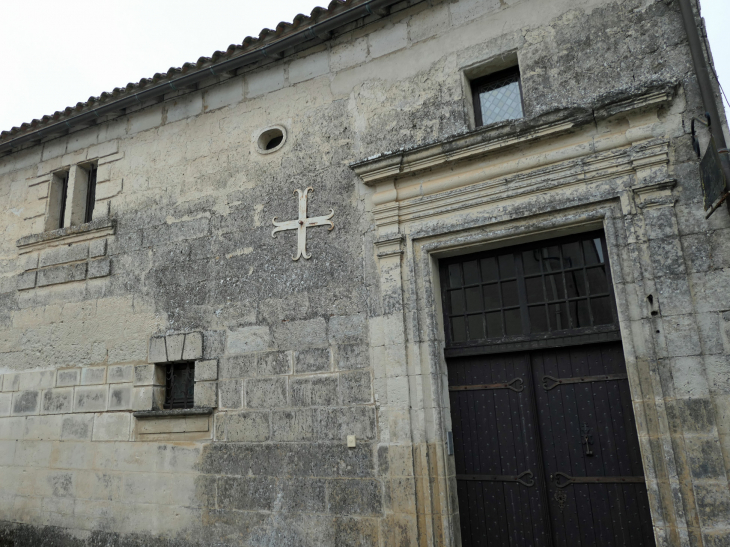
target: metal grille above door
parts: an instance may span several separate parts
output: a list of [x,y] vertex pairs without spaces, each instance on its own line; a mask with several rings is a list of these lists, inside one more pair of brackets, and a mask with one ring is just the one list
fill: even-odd
[[614,304],[609,264],[602,232],[593,232],[564,238],[448,259],[441,262],[441,276],[446,328],[447,356],[551,347],[569,344],[618,340],[618,322]]

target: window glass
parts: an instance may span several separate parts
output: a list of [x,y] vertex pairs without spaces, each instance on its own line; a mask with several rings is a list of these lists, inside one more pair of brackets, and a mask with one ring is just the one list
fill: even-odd
[[477,125],[480,126],[523,117],[523,112],[519,71],[516,67],[475,80],[472,84],[472,89],[475,99],[475,114]]
[[450,310],[446,320],[450,322],[451,343],[485,340],[495,340],[516,336],[527,337],[555,332],[557,336],[565,336],[567,331],[617,325],[603,240],[592,233],[517,247],[511,252],[503,250],[486,252],[461,258],[449,259],[444,271],[447,278],[444,297],[450,299]]

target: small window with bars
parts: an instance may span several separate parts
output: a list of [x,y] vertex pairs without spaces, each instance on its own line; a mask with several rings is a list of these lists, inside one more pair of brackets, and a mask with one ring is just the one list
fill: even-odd
[[195,383],[194,376],[194,362],[184,362],[182,363],[172,363],[164,365],[166,368],[166,384],[164,405],[164,409],[188,409],[194,407],[194,387]]
[[486,341],[491,344],[517,340],[531,340],[596,332],[618,330],[617,319],[604,238],[600,232],[512,248],[447,259],[441,264],[447,344],[451,346],[477,345]]
[[471,84],[473,99],[476,127],[483,126],[507,120],[523,118],[523,110],[520,75],[518,66],[473,80]]

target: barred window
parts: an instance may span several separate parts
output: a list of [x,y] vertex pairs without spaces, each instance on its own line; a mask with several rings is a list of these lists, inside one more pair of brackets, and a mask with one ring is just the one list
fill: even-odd
[[491,344],[518,340],[527,341],[550,337],[613,331],[618,330],[618,325],[603,234],[597,232],[471,255],[451,258],[442,261],[441,266],[447,336],[447,345],[452,346],[474,345],[483,342]]
[[185,409],[194,407],[194,370],[195,366],[194,362],[184,362],[182,363],[166,364],[166,385],[164,407],[166,409]]

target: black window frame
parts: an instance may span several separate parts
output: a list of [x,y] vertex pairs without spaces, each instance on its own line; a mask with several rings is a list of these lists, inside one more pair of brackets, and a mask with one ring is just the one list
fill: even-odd
[[[446,357],[538,349],[578,344],[620,340],[619,321],[608,253],[604,232],[601,230],[542,240],[525,244],[441,259],[439,263]],[[591,314],[592,326],[572,328],[572,324],[565,328],[532,334],[529,309],[543,304],[528,301],[526,279],[537,278],[538,274],[525,274],[522,253],[551,246],[560,246],[586,240],[600,240],[607,285],[605,294],[587,292],[585,296],[570,297],[565,286],[565,296],[550,300],[546,287],[544,303],[546,307],[565,303],[568,310],[570,301],[587,300],[589,309],[591,299],[608,298],[612,322],[608,324],[595,325]],[[507,326],[504,310],[519,310],[522,334],[514,335],[503,334],[500,338],[489,338],[486,317],[488,310],[472,312],[465,308],[461,313],[452,312],[450,292],[456,288],[450,285],[449,266],[456,264],[465,264],[469,262],[512,254],[514,258],[515,277],[499,277],[499,292],[504,283],[516,282],[518,304],[505,306],[501,295],[498,309],[502,311],[502,325],[503,333]],[[485,317],[484,330],[487,337],[475,340],[453,341],[452,318],[463,316],[468,324],[468,315],[482,313]],[[584,263],[582,267],[569,267],[561,266],[560,270],[539,273],[540,278],[580,270],[584,272],[596,266]],[[484,282],[483,278],[474,287],[480,287],[480,298],[484,299],[486,294],[482,287],[493,284],[493,281]],[[468,297],[466,291],[471,285],[465,282],[461,286],[464,290],[464,306]],[[572,318],[572,309],[567,312]]]
[[92,222],[93,217],[93,212],[95,203],[97,174],[97,165],[92,165],[88,167],[88,177],[86,197],[86,203],[84,215],[84,223]]
[[[492,85],[496,82],[511,79],[515,77],[519,88],[520,100],[524,118],[524,102],[520,71],[518,65],[481,77],[476,78],[470,82],[472,95],[475,123],[476,128],[486,126],[483,122],[483,114],[481,108],[480,93],[480,89],[486,86]],[[502,123],[500,122],[492,122],[495,123]]]
[[64,228],[64,219],[66,211],[68,198],[68,188],[70,172],[66,171],[57,175],[61,180],[60,182],[61,186],[60,207],[59,216],[58,229]]
[[[180,409],[189,409],[194,408],[195,361],[183,361],[185,362],[165,363],[165,397],[163,405],[163,409],[167,410]],[[175,389],[179,382],[184,382],[183,392],[183,396],[176,396]]]

